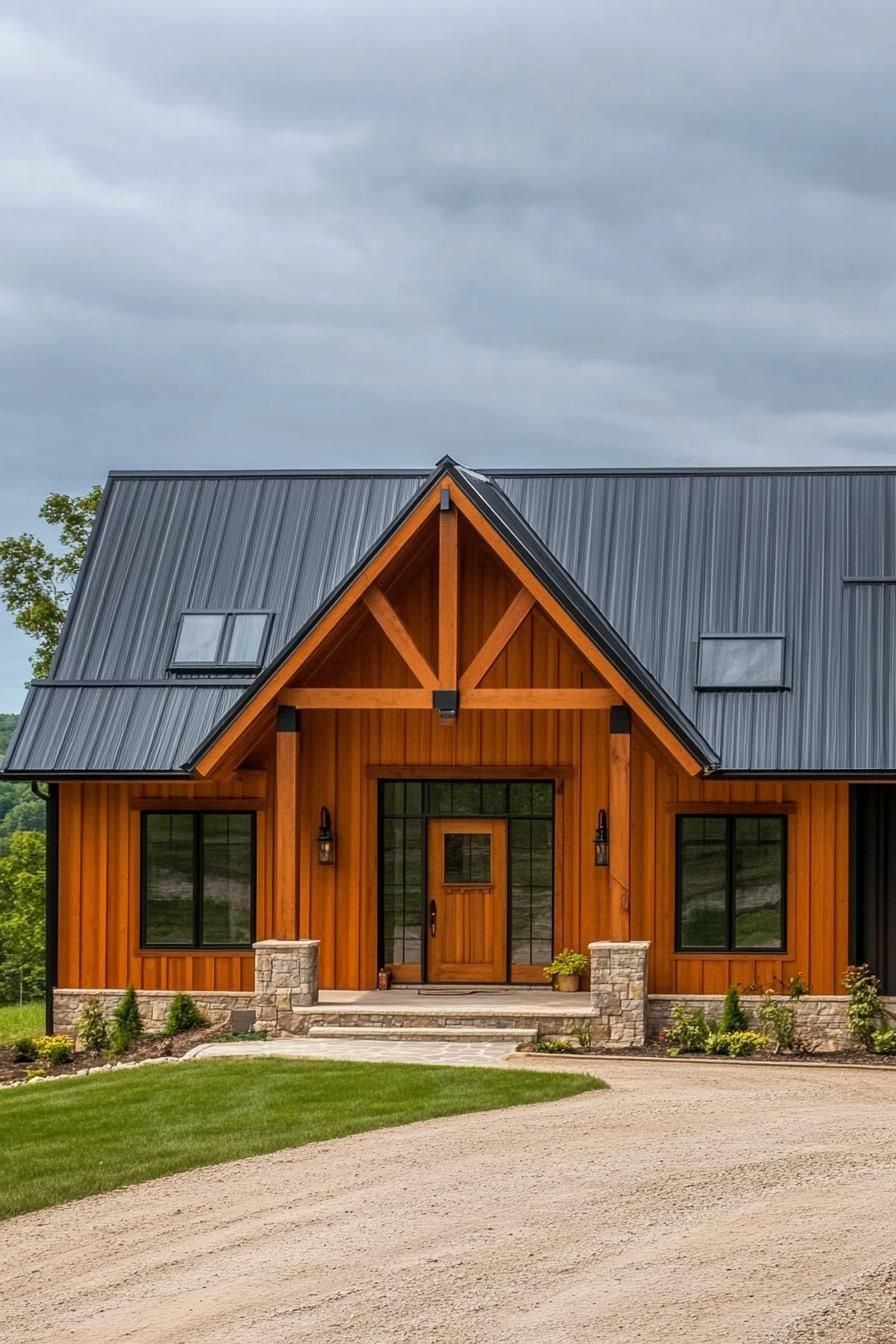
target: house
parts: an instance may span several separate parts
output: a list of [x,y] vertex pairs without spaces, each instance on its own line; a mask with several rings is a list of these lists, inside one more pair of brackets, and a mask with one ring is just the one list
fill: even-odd
[[209,1006],[313,1002],[322,989],[374,990],[382,967],[401,985],[538,985],[555,950],[595,946],[633,986],[645,975],[656,1022],[678,996],[721,995],[730,984],[780,986],[799,973],[820,1005],[834,1001],[847,963],[866,960],[896,994],[896,694],[896,471],[473,471],[446,457],[432,471],[113,473],[109,479],[49,679],[32,684],[3,774],[44,782],[50,795],[49,964],[57,1021],[67,1022],[89,991],[189,992]]

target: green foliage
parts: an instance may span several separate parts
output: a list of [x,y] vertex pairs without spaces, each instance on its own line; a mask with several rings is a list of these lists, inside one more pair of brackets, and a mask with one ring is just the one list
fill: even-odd
[[45,851],[44,835],[21,831],[11,837],[5,854],[0,857],[0,1002],[19,999],[20,985],[25,998],[35,998],[43,991],[45,972],[44,955]]
[[108,1049],[110,1042],[110,1025],[106,1018],[101,1004],[95,997],[85,1002],[77,1024],[77,1035],[86,1050],[96,1054]]
[[886,1026],[887,1019],[880,993],[879,981],[867,965],[849,966],[842,983],[849,996],[849,1004],[847,1008],[847,1023],[851,1033],[858,1043],[867,1050],[872,1050],[875,1031]]
[[36,1039],[35,1043],[38,1055],[48,1063],[56,1065],[71,1062],[74,1055],[74,1043],[70,1036],[62,1034],[48,1036],[41,1036]]
[[588,972],[590,964],[588,959],[585,955],[570,948],[566,948],[557,955],[549,966],[545,967],[543,972],[545,977],[549,979],[557,975],[570,975],[583,976]]
[[767,1044],[766,1036],[748,1029],[739,1031],[723,1032],[719,1031],[712,1033],[707,1040],[707,1053],[737,1058],[748,1057]]
[[896,1055],[896,1029],[888,1028],[882,1028],[875,1032],[872,1038],[872,1052],[880,1055]]
[[38,1049],[37,1044],[34,1038],[28,1036],[19,1038],[13,1042],[12,1046],[14,1062],[31,1062],[38,1058]]
[[575,1047],[573,1041],[567,1038],[541,1038],[536,1041],[534,1045],[535,1051],[539,1053],[560,1054],[570,1053],[574,1051]]
[[100,500],[101,487],[96,486],[80,497],[56,493],[49,495],[39,511],[40,518],[59,529],[62,550],[55,555],[40,539],[29,533],[0,540],[0,597],[12,615],[16,626],[35,640],[37,647],[31,661],[34,677],[47,677],[78,571]]
[[228,1059],[124,1070],[59,1081],[48,1087],[0,1090],[0,1127],[3,1169],[16,1177],[0,1181],[0,1219],[137,1182],[226,1161],[418,1121],[571,1097],[606,1086],[598,1080],[574,1071],[537,1072],[533,1069],[453,1068],[434,1066],[291,1059]]
[[739,993],[736,986],[731,986],[726,993],[719,1025],[720,1032],[724,1034],[747,1031],[750,1027],[747,1015],[740,1001]]
[[671,1024],[664,1032],[661,1039],[669,1055],[675,1056],[688,1053],[705,1053],[708,1040],[715,1028],[707,1018],[703,1008],[691,1009],[685,1004],[676,1004],[672,1011]]
[[589,1049],[592,1043],[591,1038],[591,1028],[589,1024],[584,1024],[575,1029],[575,1036],[581,1049]]
[[764,1033],[774,1044],[774,1054],[794,1050],[796,1039],[796,1013],[794,1008],[789,1004],[776,999],[772,991],[767,991],[758,1010],[758,1019]]
[[165,1027],[166,1034],[171,1035],[191,1029],[208,1025],[208,1019],[200,1012],[193,999],[187,993],[179,992],[173,997],[168,1010]]
[[220,1038],[225,1042],[262,1041],[267,1040],[267,1030],[253,1030],[244,1032],[227,1034]]
[[802,997],[811,993],[811,986],[801,972],[791,977],[788,982],[787,992],[790,999],[797,1000]]
[[111,1042],[113,1050],[117,1053],[124,1053],[143,1034],[143,1024],[133,986],[129,985],[113,1013],[113,1022]]

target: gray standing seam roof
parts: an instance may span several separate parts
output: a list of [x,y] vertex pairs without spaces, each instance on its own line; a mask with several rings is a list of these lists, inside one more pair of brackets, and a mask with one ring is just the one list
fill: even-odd
[[[845,578],[896,579],[896,471],[630,472],[471,472],[450,462],[447,467],[463,487],[708,767],[731,773],[896,773],[896,709],[890,681],[896,660],[896,583],[843,583]],[[432,473],[250,473],[112,474],[49,681],[32,687],[3,769],[17,775],[179,773],[241,703],[247,683],[172,679],[168,668],[179,613],[184,609],[257,608],[275,611],[266,672],[313,621],[418,496]],[[695,691],[697,638],[710,633],[782,633],[787,639],[788,689],[777,691]]]

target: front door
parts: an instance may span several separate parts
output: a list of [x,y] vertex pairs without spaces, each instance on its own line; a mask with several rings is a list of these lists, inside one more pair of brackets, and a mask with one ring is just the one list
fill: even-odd
[[507,883],[506,878],[507,824],[505,820],[467,818],[429,820],[428,824],[428,880],[426,924],[428,979],[433,982],[504,982],[507,977]]

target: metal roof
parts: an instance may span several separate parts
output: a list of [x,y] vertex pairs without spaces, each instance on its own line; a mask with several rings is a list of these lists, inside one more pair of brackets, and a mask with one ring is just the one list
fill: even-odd
[[[890,683],[896,647],[896,473],[878,470],[473,472],[449,462],[446,468],[649,701],[708,766],[734,773],[896,773],[896,709]],[[183,609],[260,608],[276,611],[267,672],[313,622],[402,518],[431,478],[431,472],[116,473],[111,476],[49,681],[32,687],[4,769],[18,774],[183,772],[185,762],[221,727],[245,694],[246,682],[173,682],[168,667],[178,616]],[[789,690],[751,692],[694,690],[696,643],[701,633],[784,633]],[[844,577],[892,581],[844,583]]]

